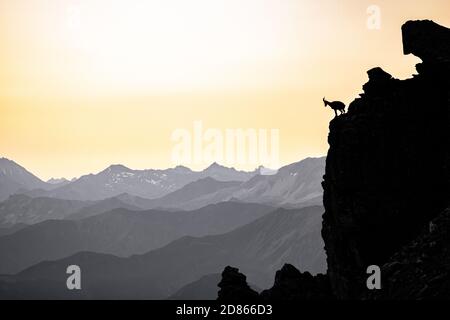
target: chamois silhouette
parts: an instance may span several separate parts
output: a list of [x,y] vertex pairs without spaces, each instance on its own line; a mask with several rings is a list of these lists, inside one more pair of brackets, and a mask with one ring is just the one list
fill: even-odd
[[329,106],[330,107],[334,110],[336,118],[338,116],[337,111],[340,111],[342,115],[344,112],[345,114],[345,107],[346,107],[344,103],[340,101],[336,101],[330,102],[325,99],[325,97],[324,96],[323,100],[325,107]]

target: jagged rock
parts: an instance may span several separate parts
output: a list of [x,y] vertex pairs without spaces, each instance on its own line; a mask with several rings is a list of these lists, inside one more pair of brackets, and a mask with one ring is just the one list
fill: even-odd
[[276,272],[275,281],[272,288],[261,292],[261,298],[264,300],[327,300],[333,299],[333,295],[332,295],[328,277],[321,274],[313,276],[308,272],[301,273],[300,271],[290,264],[285,264],[282,269]]
[[222,280],[217,286],[221,288],[218,293],[218,300],[225,301],[251,301],[259,299],[259,294],[248,286],[245,275],[239,272],[239,269],[227,266],[222,273]]
[[369,81],[364,87],[364,95],[352,103],[347,114],[334,119],[330,124],[329,142],[330,146],[323,185],[325,211],[322,232],[325,243],[330,280],[334,291],[338,298],[360,298],[365,292],[366,269],[370,265],[382,265],[396,252],[419,235],[429,222],[447,207],[449,198],[449,127],[449,73],[442,74],[442,70],[450,70],[445,65],[436,70],[433,65],[447,61],[450,30],[428,21],[416,21],[405,24],[403,28],[405,52],[416,54],[424,60],[421,69],[428,71],[411,79],[400,81],[378,68],[369,71]]

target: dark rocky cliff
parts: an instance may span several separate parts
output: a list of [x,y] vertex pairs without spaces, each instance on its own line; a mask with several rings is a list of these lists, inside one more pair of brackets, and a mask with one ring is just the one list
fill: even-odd
[[430,221],[447,207],[449,196],[449,93],[450,31],[429,21],[407,22],[402,28],[405,53],[413,53],[424,61],[416,67],[420,74],[410,79],[402,81],[395,79],[378,67],[368,72],[369,82],[364,85],[364,94],[350,104],[348,113],[331,121],[329,137],[330,146],[323,185],[325,210],[322,234],[325,242],[328,264],[328,272],[334,292],[341,298],[352,298],[360,296],[365,287],[366,269],[369,265],[381,265],[403,246],[417,237]]
[[[327,279],[331,288],[331,295],[338,299],[369,298],[448,298],[450,291],[449,222],[448,213],[450,186],[450,30],[431,21],[409,21],[402,28],[404,53],[417,55],[423,61],[415,67],[419,73],[408,80],[398,80],[378,67],[368,71],[369,80],[363,87],[364,93],[351,103],[346,114],[337,117],[331,121],[328,141],[330,145],[323,184],[325,209],[322,232],[326,248],[328,269]],[[382,269],[382,290],[370,293],[366,287],[366,268],[371,265],[379,265]],[[295,294],[295,289],[282,290],[276,280],[274,287],[261,295],[278,299],[290,299],[295,296],[309,298],[303,294]],[[321,283],[323,289],[323,276],[315,276],[313,280]],[[298,284],[298,291],[306,286]],[[284,297],[276,292],[287,292]]]

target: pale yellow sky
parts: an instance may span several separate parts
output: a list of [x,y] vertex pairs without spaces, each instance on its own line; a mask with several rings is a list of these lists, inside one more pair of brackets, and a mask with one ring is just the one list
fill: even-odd
[[[332,110],[323,108],[322,97],[350,103],[361,91],[361,86],[367,81],[366,70],[378,65],[398,78],[410,77],[418,58],[403,55],[400,26],[409,19],[430,19],[450,27],[450,2],[446,0],[400,0],[396,1],[332,0],[149,0],[145,1],[121,0],[0,0],[0,155],[15,160],[42,178],[65,176],[69,178],[101,170],[112,163],[121,163],[133,168],[163,168],[175,166],[170,156],[175,145],[170,136],[176,129],[192,130],[194,121],[200,120],[205,128],[280,129],[280,166],[310,156],[326,155],[328,123],[333,116]],[[370,30],[367,26],[368,8],[371,4],[380,7],[381,30]],[[203,168],[207,163],[185,164],[196,169]],[[236,166],[248,170],[251,164]]]

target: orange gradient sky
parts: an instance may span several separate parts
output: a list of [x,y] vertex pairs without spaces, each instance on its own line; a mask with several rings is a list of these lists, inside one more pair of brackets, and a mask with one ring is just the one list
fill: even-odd
[[[322,105],[322,96],[349,104],[361,91],[361,87],[367,80],[366,71],[378,65],[398,78],[410,77],[420,59],[402,54],[401,25],[409,19],[430,19],[450,27],[450,2],[446,0],[399,0],[395,1],[333,0],[154,0],[141,1],[125,0],[0,0],[0,155],[12,159],[44,179],[63,176],[69,178],[100,170],[113,163],[120,163],[133,168],[165,168],[177,165],[170,160],[174,145],[170,134],[181,127],[192,131],[194,121],[201,120],[204,127],[222,130],[229,128],[280,129],[280,164],[284,165],[309,156],[326,155],[328,122],[335,114]],[[366,26],[369,5],[378,5],[381,11],[381,30],[371,30]],[[208,164],[187,165],[200,170]],[[252,169],[242,164],[241,169]]]

